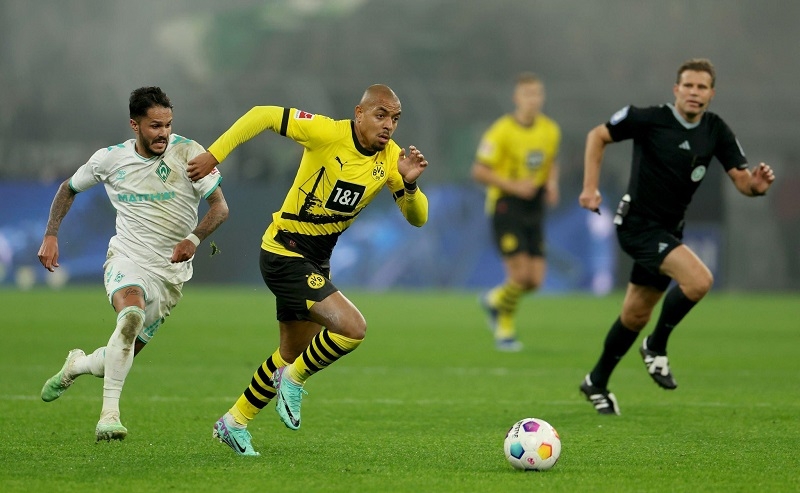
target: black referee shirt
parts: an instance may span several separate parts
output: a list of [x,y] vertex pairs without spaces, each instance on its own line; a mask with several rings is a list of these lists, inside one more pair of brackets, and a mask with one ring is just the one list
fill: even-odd
[[705,112],[699,122],[692,124],[685,121],[669,103],[664,105],[642,108],[628,106],[616,112],[606,124],[614,142],[633,138],[633,153],[631,174],[627,192],[631,198],[630,211],[657,221],[668,227],[676,226],[683,219],[687,208],[694,194],[704,177],[713,157],[717,158],[727,171],[733,168],[747,168],[747,160],[734,134],[725,122],[717,114]]

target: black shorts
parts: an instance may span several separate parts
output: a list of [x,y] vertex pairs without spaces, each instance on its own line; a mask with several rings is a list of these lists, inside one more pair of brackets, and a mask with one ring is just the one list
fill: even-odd
[[338,290],[329,278],[330,272],[329,263],[321,266],[303,257],[292,257],[275,254],[262,249],[260,256],[260,268],[262,276],[266,284],[276,298],[277,321],[310,320],[309,308],[313,302],[320,302]]
[[505,257],[522,252],[530,255],[543,257],[545,252],[543,226],[544,218],[543,195],[541,191],[534,200],[525,200],[514,197],[502,197],[495,203],[495,211],[492,217],[492,225],[495,243],[501,255]]
[[683,230],[683,224],[672,228],[668,228],[650,219],[630,214],[623,218],[621,225],[617,225],[617,237],[621,247],[634,261],[630,279],[633,284],[652,287],[665,292],[672,278],[661,273],[660,268],[666,256],[673,250],[682,244]]

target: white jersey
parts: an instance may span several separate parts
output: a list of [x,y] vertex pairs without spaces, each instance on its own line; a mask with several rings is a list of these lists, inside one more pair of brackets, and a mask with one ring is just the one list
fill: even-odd
[[185,238],[197,226],[199,201],[209,196],[223,180],[216,168],[207,176],[196,182],[190,180],[186,172],[187,162],[205,150],[200,144],[173,133],[166,151],[160,156],[145,159],[136,152],[134,139],[98,151],[74,173],[69,182],[70,188],[77,193],[103,182],[107,194],[116,212],[116,235],[109,240],[109,249],[119,252],[162,279],[175,284],[185,282],[192,277],[193,270],[191,261],[172,264],[170,260],[175,245]]

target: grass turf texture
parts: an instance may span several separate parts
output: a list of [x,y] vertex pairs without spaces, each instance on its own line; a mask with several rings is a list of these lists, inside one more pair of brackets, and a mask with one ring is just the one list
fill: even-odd
[[[577,391],[578,384],[597,358],[606,330],[618,313],[621,295],[598,298],[579,296],[527,298],[520,307],[520,335],[526,349],[516,354],[496,353],[474,293],[434,292],[348,293],[369,321],[368,337],[362,347],[308,381],[301,431],[286,430],[270,404],[250,426],[259,458],[242,458],[211,438],[212,425],[246,387],[255,368],[275,349],[277,338],[273,299],[264,288],[217,288],[187,285],[184,299],[150,345],[137,358],[122,393],[122,420],[130,432],[125,442],[94,444],[94,429],[101,405],[102,380],[83,375],[65,395],[51,404],[38,397],[43,382],[60,368],[69,348],[80,347],[88,352],[106,343],[115,321],[100,286],[64,290],[0,291],[0,306],[5,320],[0,348],[0,408],[6,424],[0,432],[1,491],[322,491],[329,492],[688,491],[799,491],[797,446],[800,442],[800,298],[796,295],[743,295],[712,293],[681,323],[670,344],[670,360],[680,388],[673,392],[661,390],[647,376],[635,346],[622,361],[609,385],[620,401],[622,416],[599,416]],[[509,426],[528,416],[544,418],[556,427],[564,441],[561,459],[554,469],[539,473],[514,471],[504,457],[501,443]]]

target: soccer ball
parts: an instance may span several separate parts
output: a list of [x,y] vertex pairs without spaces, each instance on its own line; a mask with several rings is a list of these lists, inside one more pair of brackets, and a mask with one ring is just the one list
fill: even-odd
[[514,424],[507,433],[504,443],[504,450],[506,457],[514,468],[522,470],[547,470],[553,467],[560,457],[561,449],[561,441],[558,433],[554,427],[544,420],[535,418],[525,418]]

